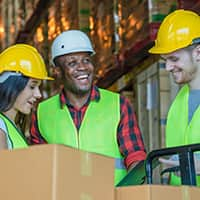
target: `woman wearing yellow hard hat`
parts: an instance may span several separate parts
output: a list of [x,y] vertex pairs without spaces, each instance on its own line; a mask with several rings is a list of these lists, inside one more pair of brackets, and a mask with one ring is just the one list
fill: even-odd
[[34,105],[39,98],[41,98],[41,94],[39,88],[42,80],[52,80],[52,78],[48,77],[46,67],[44,62],[41,56],[37,50],[33,47],[29,45],[25,44],[16,44],[4,50],[0,55],[0,149],[26,148],[28,145],[24,135],[21,131],[16,125],[15,121],[18,113],[29,114]]
[[[163,21],[160,26],[154,46],[148,51],[153,54],[160,54],[161,58],[165,61],[165,67],[168,72],[170,72],[175,82],[181,86],[181,87],[171,106],[167,116],[166,133],[166,146],[171,147],[196,143],[200,143],[200,122],[199,124],[200,118],[200,16],[196,13],[192,11],[179,9],[169,14]],[[178,160],[179,158],[175,155],[169,160],[160,159],[160,161],[171,166],[179,164]],[[200,172],[200,157],[198,152],[195,155],[196,170],[198,175]],[[172,173],[170,183],[176,185],[180,184],[180,179],[181,178]],[[200,185],[200,175],[196,176],[198,185]]]

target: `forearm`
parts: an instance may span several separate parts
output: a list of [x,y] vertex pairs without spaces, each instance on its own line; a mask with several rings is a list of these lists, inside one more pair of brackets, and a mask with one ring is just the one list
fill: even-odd
[[4,149],[8,149],[7,141],[5,133],[0,129],[0,150]]

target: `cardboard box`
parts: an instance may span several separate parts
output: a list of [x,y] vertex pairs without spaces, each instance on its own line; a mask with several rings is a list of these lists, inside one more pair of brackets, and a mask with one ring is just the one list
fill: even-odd
[[70,199],[75,200],[113,200],[114,196],[114,159],[91,153],[71,148],[61,145],[47,145],[39,145],[30,147],[26,149],[11,150],[0,151],[0,199],[5,200],[66,200]]
[[133,186],[119,187],[115,189],[115,200],[199,200],[200,196],[200,188],[196,187],[183,186],[179,186],[159,185],[142,185],[138,186]]

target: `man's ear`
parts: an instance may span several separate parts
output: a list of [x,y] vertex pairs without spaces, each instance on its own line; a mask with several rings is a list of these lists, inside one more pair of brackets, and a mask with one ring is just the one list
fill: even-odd
[[200,44],[198,44],[195,48],[193,52],[193,55],[197,62],[200,62]]

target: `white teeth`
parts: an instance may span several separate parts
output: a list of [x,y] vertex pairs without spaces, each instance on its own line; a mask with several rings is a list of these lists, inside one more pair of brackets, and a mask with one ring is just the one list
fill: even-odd
[[77,79],[87,79],[88,77],[88,75],[80,75],[82,76],[78,76]]

